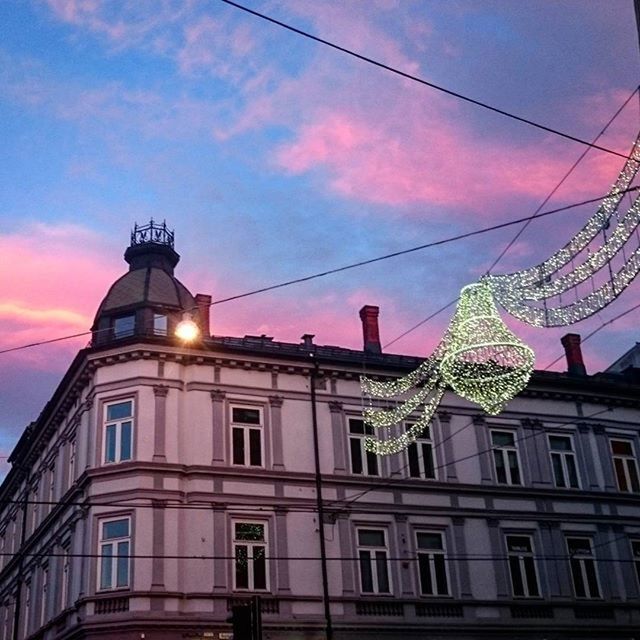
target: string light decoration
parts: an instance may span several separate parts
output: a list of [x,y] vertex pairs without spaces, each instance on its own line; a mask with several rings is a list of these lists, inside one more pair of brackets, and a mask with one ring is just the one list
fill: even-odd
[[[615,300],[640,272],[640,196],[621,218],[618,213],[622,198],[640,169],[640,132],[616,181],[595,213],[567,244],[546,260],[533,267],[509,274],[484,276],[479,282],[463,287],[456,311],[444,336],[434,352],[415,370],[399,379],[383,382],[361,377],[362,392],[371,398],[394,399],[395,406],[388,408],[371,406],[363,411],[364,422],[379,431],[365,438],[365,449],[378,455],[398,453],[415,441],[431,421],[447,387],[466,399],[478,404],[489,414],[498,414],[512,398],[526,386],[533,371],[535,356],[533,350],[514,335],[501,319],[496,306],[496,301],[512,316],[534,326],[545,327],[566,326],[590,317]],[[423,405],[421,417],[399,435],[393,435],[392,426],[400,423],[416,411]],[[568,304],[562,303],[562,294],[575,291],[575,301]],[[591,293],[579,294],[578,287],[591,281]],[[635,236],[638,245],[630,251],[629,243]],[[613,260],[621,257],[622,266],[614,268]],[[596,286],[596,280],[604,271],[606,277]],[[606,236],[615,215],[615,228]],[[602,239],[596,249],[596,240],[600,235]]]
[[463,287],[458,305],[447,336],[447,347],[440,366],[440,372],[444,381],[459,395],[480,405],[487,413],[496,414],[521,390],[525,387],[533,370],[535,358],[534,352],[511,332],[498,315],[488,282],[481,282]]

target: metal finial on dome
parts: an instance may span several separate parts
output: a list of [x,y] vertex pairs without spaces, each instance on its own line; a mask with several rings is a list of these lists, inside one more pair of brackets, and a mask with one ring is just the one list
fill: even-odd
[[154,222],[152,217],[147,225],[139,225],[135,222],[131,235],[131,246],[146,244],[157,244],[174,248],[174,232],[168,229],[165,220],[162,224]]

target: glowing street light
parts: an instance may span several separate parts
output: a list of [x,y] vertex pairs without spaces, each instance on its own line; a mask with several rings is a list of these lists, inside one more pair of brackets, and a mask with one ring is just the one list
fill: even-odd
[[175,332],[175,336],[184,342],[192,342],[198,338],[200,334],[200,330],[197,324],[188,313],[183,313],[183,319],[176,325]]

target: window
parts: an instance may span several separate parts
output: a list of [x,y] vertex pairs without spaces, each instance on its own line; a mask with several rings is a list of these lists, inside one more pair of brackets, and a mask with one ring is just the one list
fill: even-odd
[[48,505],[46,505],[46,511],[50,511],[53,509],[56,497],[55,492],[55,465],[52,465],[49,470],[48,489]]
[[419,530],[416,534],[420,592],[423,595],[448,595],[448,583],[445,558],[445,552],[441,533],[433,532],[420,532]]
[[155,313],[153,317],[153,334],[158,335],[167,336],[167,315]]
[[357,529],[358,553],[360,567],[361,589],[363,593],[385,594],[391,592],[388,565],[388,553],[386,543],[386,535],[384,530],[376,529]]
[[260,408],[231,407],[232,455],[232,464],[247,466],[263,466],[262,441],[262,413]]
[[526,535],[506,535],[506,541],[509,567],[513,593],[514,597],[536,597],[540,595],[533,551],[532,546],[531,537]]
[[513,432],[492,430],[491,435],[494,463],[497,482],[500,484],[517,485],[521,484],[517,449]]
[[40,614],[39,625],[40,627],[44,626],[46,619],[48,597],[49,583],[49,574],[48,565],[45,565],[42,570],[42,578],[41,593],[39,594],[40,602]]
[[38,491],[36,487],[31,494],[32,509],[32,513],[31,534],[35,531],[39,523],[39,506]]
[[133,405],[132,399],[127,401],[107,404],[105,408],[104,450],[104,463],[110,463],[131,460],[132,454]]
[[69,549],[69,547],[63,547],[62,551],[63,555],[62,560],[62,564],[60,588],[60,610],[66,609],[68,602],[70,581],[71,569],[71,559]]
[[31,609],[32,587],[32,583],[30,579],[25,582],[24,614],[23,629],[23,637],[27,637],[29,635],[30,623]]
[[[431,436],[431,430],[430,426],[426,426],[417,440],[408,446],[407,451],[409,466],[409,473],[411,477],[430,479],[435,479],[435,469],[433,455],[433,442]],[[408,424],[407,430],[413,425]]]
[[569,554],[570,566],[573,582],[575,595],[579,598],[596,598],[600,597],[600,591],[595,566],[593,553],[590,538],[585,538],[572,537],[567,539],[567,545]]
[[76,452],[76,443],[75,438],[69,441],[68,471],[67,486],[71,487],[75,481],[75,474]]
[[234,543],[234,588],[238,590],[268,590],[268,583],[266,553],[267,548],[266,527],[265,523],[245,522],[233,522]]
[[131,314],[131,315],[122,316],[114,319],[113,327],[114,339],[130,336],[134,334],[135,326],[135,315]]
[[100,559],[99,582],[99,589],[103,590],[123,588],[129,586],[130,561],[128,556],[130,555],[130,521],[128,517],[115,520],[104,521],[100,522],[100,546],[99,553]]
[[631,540],[632,554],[637,578],[640,585],[640,539],[635,539]]
[[572,440],[570,436],[548,435],[551,460],[555,483],[556,487],[567,488],[579,488],[579,484],[574,451],[573,452]]
[[365,450],[364,445],[365,436],[369,436],[373,435],[373,428],[369,425],[365,425],[364,421],[359,419],[349,419],[349,439],[351,466],[351,472],[355,474],[378,476],[379,474],[377,456],[373,453]]
[[610,442],[617,483],[619,491],[628,492],[640,492],[640,485],[636,459],[634,454],[632,442],[627,440],[612,439]]

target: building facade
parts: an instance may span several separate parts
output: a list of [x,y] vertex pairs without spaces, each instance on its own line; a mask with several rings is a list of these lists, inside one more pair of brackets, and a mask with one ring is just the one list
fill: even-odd
[[[536,372],[528,388],[494,418],[453,394],[447,394],[432,424],[405,453],[380,459],[365,450],[359,375],[391,379],[417,368],[419,358],[381,353],[375,306],[362,309],[363,351],[316,345],[307,333],[298,344],[277,342],[268,336],[222,337],[209,335],[209,296],[193,296],[172,274],[178,260],[169,230],[152,224],[135,230],[125,257],[131,269],[111,287],[96,315],[91,346],[80,351],[38,419],[26,429],[10,458],[12,467],[0,490],[0,640],[95,638],[228,638],[230,607],[253,595],[260,595],[264,638],[323,638],[328,633],[336,638],[525,638],[529,639],[640,638],[640,489],[638,469],[640,446],[640,388],[635,377],[613,373],[588,376],[575,363],[576,339],[568,349],[572,374]],[[188,316],[201,326],[202,339],[186,346],[172,337],[176,323]]]

